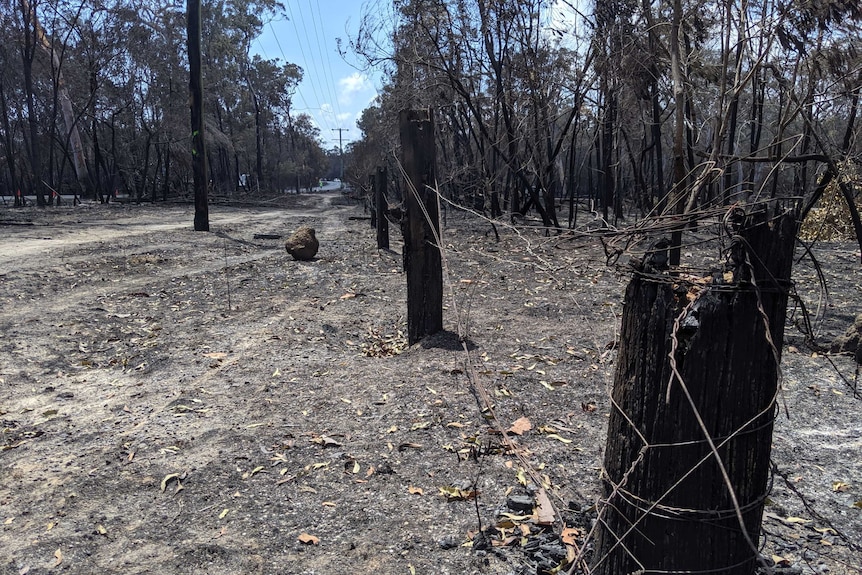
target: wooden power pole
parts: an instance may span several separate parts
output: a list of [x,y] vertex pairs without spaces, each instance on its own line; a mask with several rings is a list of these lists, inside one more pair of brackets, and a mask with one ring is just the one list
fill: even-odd
[[200,0],[188,0],[187,9],[187,36],[190,71],[191,117],[192,139],[192,159],[195,205],[194,227],[195,231],[209,231],[208,206],[208,186],[206,150],[204,133],[203,89],[201,65],[201,7]]

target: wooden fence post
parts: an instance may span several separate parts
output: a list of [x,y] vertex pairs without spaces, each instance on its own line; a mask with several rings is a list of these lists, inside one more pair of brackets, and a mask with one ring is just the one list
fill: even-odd
[[442,261],[438,243],[440,236],[439,209],[436,194],[436,157],[433,116],[431,110],[402,110],[399,115],[400,136],[402,147],[402,164],[407,179],[405,199],[406,213],[402,223],[402,231],[404,238],[404,265],[407,277],[408,331],[408,341],[411,346],[426,336],[441,331],[443,327],[442,310],[443,283],[442,278]]
[[375,206],[375,194],[374,190],[375,182],[375,174],[369,174],[368,179],[368,190],[370,190],[370,196],[365,194],[363,201],[364,207],[364,211],[370,211],[370,226],[375,229],[377,225],[376,218],[377,214]]
[[386,217],[386,211],[388,207],[386,198],[387,184],[387,171],[385,167],[378,167],[376,171],[374,185],[374,201],[376,217],[377,245],[378,249],[389,249],[389,236],[388,221]]
[[[709,284],[688,283],[647,266],[636,272],[626,292],[616,370],[603,476],[604,498],[592,568],[594,575],[616,575],[622,573],[721,573],[725,575],[752,575],[758,563],[757,542],[767,493],[773,420],[796,227],[794,214],[786,213],[770,218],[764,209],[740,216],[728,265],[732,280],[717,274]],[[720,454],[720,466],[713,453]]]

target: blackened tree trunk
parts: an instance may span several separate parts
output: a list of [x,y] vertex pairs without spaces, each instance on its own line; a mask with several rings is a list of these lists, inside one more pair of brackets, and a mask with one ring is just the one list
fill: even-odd
[[22,17],[24,40],[21,49],[23,76],[29,132],[29,139],[25,138],[29,158],[31,186],[36,195],[37,205],[41,207],[47,205],[42,180],[42,157],[41,153],[42,145],[39,141],[38,132],[38,121],[35,100],[33,80],[33,72],[35,53],[37,42],[36,38],[37,34],[36,9],[35,1],[32,6],[27,1],[21,1],[20,6]]
[[195,198],[195,206],[194,227],[195,231],[209,231],[208,202],[207,159],[204,134],[203,90],[201,64],[201,23],[200,0],[188,0],[187,8],[188,12],[187,32],[190,73],[192,144],[192,157]]
[[402,162],[408,182],[405,196],[406,216],[402,221],[404,266],[407,273],[408,341],[411,346],[426,336],[441,331],[443,327],[442,312],[442,298],[443,290],[441,253],[438,244],[440,236],[439,209],[436,194],[436,160],[433,116],[430,110],[402,110],[399,117],[400,135],[402,147]]
[[19,189],[19,185],[16,173],[15,157],[16,153],[10,119],[10,109],[7,103],[5,88],[3,80],[3,75],[0,75],[0,126],[3,130],[3,138],[5,157],[9,174],[9,189],[15,198],[15,203],[16,207],[21,197],[15,192]]
[[[752,575],[757,563],[756,547],[767,488],[772,429],[796,225],[795,214],[782,214],[770,219],[764,209],[746,216],[738,211],[730,219],[734,240],[728,265],[732,280],[717,273],[710,283],[685,286],[679,278],[656,272],[647,260],[627,287],[606,452],[603,479],[604,500],[592,572],[597,575],[616,575],[624,573],[692,572]],[[665,263],[668,254],[646,258]]]
[[385,167],[377,167],[375,175],[374,186],[374,212],[376,215],[376,225],[377,245],[378,249],[389,249],[389,234],[388,221],[386,215],[388,204],[386,199],[387,183],[387,171]]

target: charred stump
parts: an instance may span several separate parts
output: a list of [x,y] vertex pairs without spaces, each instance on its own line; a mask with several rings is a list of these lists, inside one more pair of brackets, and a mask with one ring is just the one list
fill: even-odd
[[[758,563],[757,545],[767,487],[772,433],[792,258],[797,223],[792,213],[769,218],[764,208],[747,215],[735,210],[727,223],[732,239],[725,270],[689,283],[652,265],[657,255],[648,256],[636,269],[626,293],[602,481],[604,494],[592,573],[600,574],[692,572],[752,575]],[[712,448],[719,454],[722,465],[718,464]]]
[[440,235],[439,211],[435,188],[436,152],[435,148],[433,116],[430,110],[402,110],[399,119],[403,169],[407,178],[405,199],[406,216],[402,221],[404,267],[407,275],[408,341],[411,346],[426,336],[441,331],[443,327],[442,312],[443,283],[442,278],[442,261],[438,243]]

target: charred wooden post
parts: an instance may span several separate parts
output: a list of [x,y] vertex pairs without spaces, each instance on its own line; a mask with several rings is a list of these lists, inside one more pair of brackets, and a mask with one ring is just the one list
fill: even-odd
[[406,216],[402,221],[404,267],[407,275],[408,341],[411,346],[426,336],[441,331],[443,327],[442,312],[443,283],[442,278],[442,261],[438,243],[440,235],[439,211],[435,187],[436,152],[435,148],[433,116],[431,110],[402,110],[399,116],[400,136],[402,147],[402,164],[407,178],[405,199]]
[[374,209],[374,174],[368,174],[368,187],[369,193],[364,193],[362,201],[362,211],[364,212],[371,211],[371,228],[377,228],[377,210]]
[[[686,284],[651,264],[655,256],[646,257],[627,288],[613,392],[614,407],[610,417],[603,476],[604,499],[592,573],[600,575],[640,572],[690,572],[752,575],[758,563],[757,545],[767,487],[773,422],[793,250],[797,224],[792,213],[769,219],[765,209],[727,220],[734,241],[724,274],[716,273],[710,282]],[[721,466],[713,455],[713,445],[721,458]]]
[[386,216],[386,212],[388,205],[386,198],[387,194],[387,171],[385,167],[378,167],[376,171],[373,190],[374,190],[374,208],[373,212],[376,216],[377,245],[378,249],[389,249],[389,234],[388,221]]

